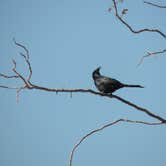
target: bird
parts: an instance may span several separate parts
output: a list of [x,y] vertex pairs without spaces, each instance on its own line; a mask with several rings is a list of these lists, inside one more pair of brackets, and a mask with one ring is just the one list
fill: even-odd
[[116,80],[116,79],[101,75],[100,72],[101,67],[99,67],[93,71],[92,76],[92,77],[94,81],[94,83],[97,89],[102,93],[107,94],[111,94],[117,90],[125,87],[131,87],[140,88],[144,88],[143,86],[139,85],[132,85],[121,83],[120,81]]

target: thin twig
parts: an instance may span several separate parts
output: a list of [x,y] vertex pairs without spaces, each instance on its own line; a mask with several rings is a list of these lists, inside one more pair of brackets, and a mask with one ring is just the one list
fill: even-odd
[[0,77],[7,78],[7,79],[12,78],[20,78],[16,75],[10,75],[12,76],[8,75],[7,75],[0,73]]
[[122,19],[122,17],[120,17],[120,14],[119,16],[117,6],[115,0],[112,0],[114,5],[115,10],[115,14],[117,18],[118,18],[120,22],[124,24],[132,33],[138,34],[144,32],[155,32],[159,34],[166,39],[166,34],[165,34],[159,30],[157,29],[152,29],[146,28],[138,30],[134,30],[127,22]]
[[147,52],[147,54],[143,56],[140,60],[140,61],[137,66],[141,65],[143,62],[144,58],[154,55],[156,55],[161,54],[166,52],[166,49],[163,50],[154,52]]
[[144,3],[155,7],[162,8],[166,8],[166,6],[164,6],[153,3],[146,1],[144,1]]
[[29,55],[29,50],[23,45],[17,42],[16,41],[14,37],[13,40],[15,44],[16,45],[22,48],[24,48],[22,49],[26,52],[27,58],[28,60],[30,56]]
[[12,87],[8,86],[0,85],[0,88],[7,89],[11,89],[16,90],[20,88],[18,87]]
[[18,104],[19,101],[19,97],[21,90],[25,89],[26,87],[27,86],[22,86],[24,87],[19,87],[21,88],[17,89],[16,94],[16,100]]
[[[121,3],[123,3],[124,0],[116,0],[115,2],[116,4]],[[113,5],[107,10],[110,12],[111,12],[114,7],[114,5]]]
[[81,140],[77,141],[79,142],[75,144],[71,152],[69,162],[69,166],[73,166],[72,165],[74,154],[76,150],[84,140],[88,138],[90,136],[98,132],[102,131],[102,130],[114,125],[120,122],[136,123],[148,125],[160,125],[165,123],[159,122],[154,122],[154,123],[142,121],[135,120],[123,119],[119,119],[117,120],[116,120],[112,122],[110,122],[100,127],[89,132],[79,139]]
[[23,48],[24,52],[25,50],[26,55],[21,52],[20,53],[20,54],[25,60],[28,66],[29,70],[29,75],[27,79],[27,82],[29,82],[31,78],[32,74],[32,69],[29,59],[30,59],[29,50],[26,48],[27,47],[17,42],[16,41],[14,37],[13,40],[16,46]]
[[16,61],[13,59],[12,61],[14,65],[13,69],[12,69],[15,74],[26,84],[24,85],[28,85],[28,84],[26,80],[21,74],[17,72],[16,67]]
[[25,60],[28,66],[29,70],[29,75],[27,79],[27,82],[31,82],[30,81],[32,74],[32,68],[30,62],[28,57],[27,59],[27,55],[26,57],[23,53],[20,53],[20,54]]

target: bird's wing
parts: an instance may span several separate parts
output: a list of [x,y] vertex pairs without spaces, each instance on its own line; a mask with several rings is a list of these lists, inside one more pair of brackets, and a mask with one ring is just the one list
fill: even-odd
[[123,84],[119,81],[118,80],[107,77],[103,76],[102,79],[103,79],[103,83],[107,85],[108,84],[112,85],[117,84],[115,85],[119,85]]
[[108,88],[109,89],[116,90],[124,86],[123,85],[119,80],[118,82],[118,80],[107,77],[105,77],[104,76],[103,81],[104,79],[103,84],[106,89]]

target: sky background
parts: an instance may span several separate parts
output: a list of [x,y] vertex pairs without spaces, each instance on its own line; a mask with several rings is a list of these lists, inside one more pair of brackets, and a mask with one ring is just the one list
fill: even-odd
[[[27,75],[27,67],[19,53],[22,50],[14,45],[12,38],[15,37],[16,41],[26,46],[30,52],[30,59],[33,70],[32,83],[51,88],[65,88],[70,89],[75,88],[96,89],[91,76],[93,70],[99,66],[102,66],[101,72],[105,75],[115,78],[125,83],[145,85],[145,89],[122,89],[114,93],[155,113],[166,118],[165,104],[166,92],[165,63],[165,58],[164,54],[155,57],[147,58],[141,66],[137,67],[139,61],[146,51],[157,51],[165,48],[165,39],[158,34],[154,33],[144,33],[137,35],[130,32],[117,20],[113,14],[108,12],[108,8],[112,5],[112,1],[94,0],[46,0],[48,1],[40,0],[0,0],[0,18],[1,22],[0,31],[0,73],[11,74],[12,62],[13,57],[17,62],[17,68],[23,75]],[[20,93],[19,103],[16,102],[16,92],[12,90],[0,89],[0,165],[5,166],[67,166],[71,150],[78,140],[88,132],[105,124],[119,118],[127,118],[133,120],[144,120],[150,122],[157,122],[157,121],[138,111],[118,101],[109,99],[91,94],[73,93],[72,99],[68,93],[56,93],[33,90],[30,91],[26,90]],[[73,166],[108,166],[112,165],[121,166],[139,165],[154,166],[158,165],[164,166],[166,162],[165,153],[166,155],[166,134],[164,125],[156,126],[149,126],[137,124],[132,124],[120,123],[93,135],[83,142],[76,152],[73,161]],[[166,20],[166,10],[153,7],[145,4],[140,0],[136,1],[127,0],[118,6],[120,11],[124,8],[128,8],[128,12],[125,18],[135,29],[147,27],[161,29],[165,34]],[[22,82],[14,80],[7,80],[0,78],[0,85],[21,85]],[[153,1],[161,4],[166,5],[163,0]]]

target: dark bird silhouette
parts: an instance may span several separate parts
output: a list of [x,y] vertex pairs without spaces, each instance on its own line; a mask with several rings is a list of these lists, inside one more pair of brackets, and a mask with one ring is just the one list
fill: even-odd
[[100,74],[100,68],[102,67],[98,67],[97,69],[93,71],[92,75],[95,85],[100,92],[107,94],[111,94],[117,90],[124,87],[129,87],[144,88],[143,86],[139,85],[130,85],[122,83],[119,81],[115,79],[104,76]]

